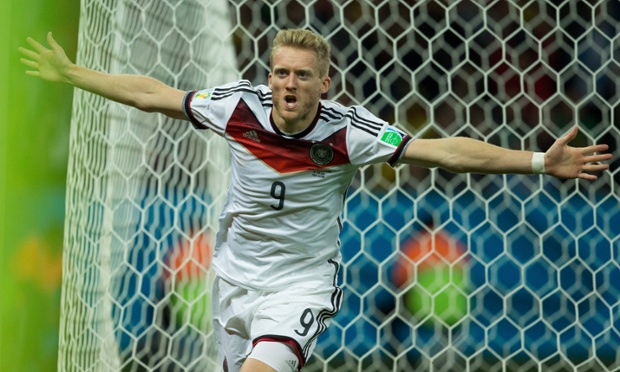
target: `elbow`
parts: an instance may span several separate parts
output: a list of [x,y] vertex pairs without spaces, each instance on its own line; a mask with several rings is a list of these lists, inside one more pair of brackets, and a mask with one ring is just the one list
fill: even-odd
[[488,151],[488,146],[481,146],[485,144],[468,138],[456,137],[450,143],[450,147],[445,149],[441,167],[453,173],[495,173],[494,169],[498,154]]
[[446,163],[446,165],[441,167],[452,173],[481,173],[483,174],[496,173],[492,168],[491,162],[486,162],[482,160],[476,159],[469,159],[472,161],[463,161],[466,160],[466,158],[461,159],[454,159],[454,161]]
[[453,166],[451,167],[445,167],[443,168],[452,173],[459,174],[466,173],[470,173],[473,171],[471,170],[463,167],[457,166]]
[[466,173],[470,171],[467,166],[463,161],[463,157],[457,156],[453,154],[445,158],[440,167],[452,173]]
[[146,112],[156,112],[155,107],[149,99],[145,99],[144,97],[135,97],[134,99],[130,101],[129,105],[134,107],[138,109],[139,110]]
[[450,167],[445,167],[445,169],[452,173],[459,173],[457,174],[464,173],[468,173],[472,171],[462,166],[448,166]]

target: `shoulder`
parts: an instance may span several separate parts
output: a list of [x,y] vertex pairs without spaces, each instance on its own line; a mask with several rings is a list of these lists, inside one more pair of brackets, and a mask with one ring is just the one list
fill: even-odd
[[244,102],[250,109],[256,112],[265,111],[265,107],[268,107],[272,105],[270,89],[264,86],[253,86],[248,80],[241,80],[198,91],[191,91],[186,94],[183,100],[183,109],[186,116],[194,125],[197,129],[213,128],[225,128],[227,122],[240,106],[240,102]]
[[184,107],[211,109],[219,107],[235,107],[240,100],[242,100],[252,107],[268,106],[272,106],[271,90],[266,86],[262,85],[254,86],[247,80],[241,80],[198,91],[191,91],[187,93],[184,99]]
[[364,107],[360,105],[345,106],[337,102],[329,100],[322,100],[321,119],[328,123],[336,125],[343,125],[350,127],[354,130],[358,130],[376,136],[387,123],[387,122],[379,118]]
[[260,85],[254,86],[247,80],[242,80],[230,83],[219,86],[212,89],[212,95],[211,99],[215,100],[222,99],[235,95],[243,95],[254,96],[260,99],[271,99],[271,91],[266,85]]

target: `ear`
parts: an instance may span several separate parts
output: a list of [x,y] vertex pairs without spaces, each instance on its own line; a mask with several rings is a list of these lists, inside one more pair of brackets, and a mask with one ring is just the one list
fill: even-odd
[[272,88],[272,76],[273,76],[271,72],[268,75],[268,86],[271,90]]
[[324,94],[328,92],[331,84],[331,78],[328,76],[327,76],[323,79],[321,89],[321,94]]

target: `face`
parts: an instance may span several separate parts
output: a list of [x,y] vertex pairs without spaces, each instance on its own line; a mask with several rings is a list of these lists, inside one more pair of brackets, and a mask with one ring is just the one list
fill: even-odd
[[273,119],[278,128],[287,133],[294,133],[301,132],[309,126],[316,115],[321,95],[327,92],[331,81],[328,76],[320,76],[317,57],[313,51],[289,47],[282,47],[275,51],[272,61],[272,70],[269,76],[269,86],[272,91],[273,109],[272,113]]

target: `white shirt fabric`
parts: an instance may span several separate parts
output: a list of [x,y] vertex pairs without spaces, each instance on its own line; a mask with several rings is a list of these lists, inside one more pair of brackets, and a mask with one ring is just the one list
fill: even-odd
[[226,280],[242,287],[257,290],[276,290],[301,281],[335,284],[337,272],[341,261],[339,234],[342,227],[341,218],[347,189],[356,171],[365,164],[387,162],[393,166],[399,161],[411,137],[373,115],[361,106],[346,107],[333,101],[321,100],[319,112],[313,123],[301,133],[289,135],[278,130],[271,118],[272,103],[270,89],[263,85],[254,87],[245,80],[210,89],[187,93],[184,99],[184,112],[197,129],[210,129],[227,140],[231,153],[231,178],[226,203],[220,216],[212,264],[217,274]]

